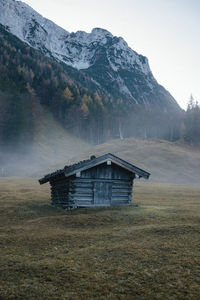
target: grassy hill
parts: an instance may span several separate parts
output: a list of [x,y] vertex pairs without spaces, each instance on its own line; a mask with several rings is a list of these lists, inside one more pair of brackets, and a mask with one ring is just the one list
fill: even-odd
[[184,144],[178,143],[173,143],[162,140],[148,140],[142,139],[130,138],[121,140],[117,139],[91,148],[84,153],[68,161],[64,161],[58,165],[54,165],[43,173],[54,170],[58,168],[63,168],[64,164],[69,164],[79,160],[89,158],[93,154],[98,156],[110,152],[151,173],[150,181],[166,183],[187,184],[200,184],[200,150],[196,150]]
[[92,146],[73,136],[60,126],[60,124],[55,120],[51,114],[45,112],[37,125],[37,134],[32,145],[26,155],[20,154],[7,153],[4,160],[5,163],[4,172],[8,171],[8,175],[29,176],[38,177],[84,159],[88,159],[93,154],[99,156],[109,152],[114,154],[131,163],[151,173],[150,181],[154,182],[184,184],[200,184],[200,150],[192,148],[185,144],[168,142],[163,140],[150,140],[131,138],[121,140],[117,139],[96,146]]
[[152,181],[182,184],[200,184],[200,151],[192,149],[184,144],[172,143],[162,140],[146,140],[131,138],[130,139],[120,140],[115,140],[99,146],[95,148],[95,153],[111,152],[132,163],[150,172],[151,174],[150,180]]
[[199,249],[200,219],[200,205],[199,201],[200,187],[185,186],[136,182],[134,197],[134,201],[138,206],[127,207],[91,208],[78,209],[73,211],[68,211],[50,206],[48,185],[40,187],[35,179],[0,179],[0,209],[1,213],[0,226],[1,245],[0,252],[0,299],[81,299],[111,299],[159,300],[168,299],[177,299],[194,300],[199,299],[200,287],[199,267],[200,263]]

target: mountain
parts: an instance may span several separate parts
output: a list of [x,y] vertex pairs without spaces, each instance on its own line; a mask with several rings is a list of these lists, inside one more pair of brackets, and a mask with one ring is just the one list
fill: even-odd
[[12,149],[28,145],[34,141],[34,137],[38,135],[36,123],[43,117],[43,111],[48,111],[64,130],[66,130],[79,137],[84,138],[96,143],[101,139],[105,139],[114,134],[114,125],[116,117],[114,111],[120,105],[113,99],[106,96],[93,82],[87,75],[45,56],[38,51],[30,47],[8,32],[0,25],[0,126],[0,148],[7,152],[7,147]]
[[88,143],[99,144],[114,138],[140,137],[145,138],[163,138],[173,141],[180,137],[180,121],[182,117],[182,111],[172,96],[155,80],[149,67],[147,58],[134,52],[122,38],[116,37],[104,29],[96,28],[90,33],[79,31],[75,33],[69,33],[52,22],[44,18],[30,7],[21,1],[9,0],[0,0],[0,164],[3,173],[11,175],[25,175],[30,174],[37,170],[79,154],[89,148]]
[[42,53],[78,70],[85,72],[97,86],[106,92],[108,96],[119,98],[129,103],[143,105],[146,110],[151,110],[155,105],[160,107],[161,110],[169,112],[174,110],[181,111],[174,98],[161,86],[157,82],[153,76],[149,66],[147,58],[138,54],[129,47],[123,38],[114,36],[106,30],[99,28],[94,28],[91,33],[80,31],[69,33],[49,20],[43,17],[29,6],[21,1],[11,0],[0,0],[0,22],[7,30],[32,47],[38,50]]

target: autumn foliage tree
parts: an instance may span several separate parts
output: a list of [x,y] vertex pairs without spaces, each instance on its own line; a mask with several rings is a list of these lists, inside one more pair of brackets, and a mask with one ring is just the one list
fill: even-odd
[[[113,138],[122,138],[134,136],[145,138],[166,138],[170,140],[175,140],[174,120],[169,120],[168,114],[164,115],[159,109],[149,106],[148,110],[144,106],[131,103],[129,103],[118,97],[112,97],[101,88],[83,71],[72,68],[45,56],[25,44],[9,33],[0,25],[0,70],[1,74],[0,79],[0,114],[1,118],[0,123],[0,143],[4,145],[9,141],[14,144],[23,144],[22,139],[30,140],[34,141],[35,123],[40,117],[40,110],[48,110],[62,126],[73,134],[91,143],[98,144]],[[188,113],[185,121],[188,132],[186,134],[186,139],[188,139],[191,123],[189,120],[194,109],[196,114],[199,107],[192,107]],[[192,133],[193,137],[197,133]]]

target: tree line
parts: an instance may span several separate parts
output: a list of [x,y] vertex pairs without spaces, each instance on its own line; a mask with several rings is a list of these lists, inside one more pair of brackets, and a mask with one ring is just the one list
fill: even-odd
[[199,104],[191,98],[186,112],[182,112],[170,113],[165,111],[160,107],[153,105],[149,105],[147,110],[143,105],[131,104],[120,98],[114,97],[107,94],[100,88],[83,72],[78,71],[43,55],[22,42],[6,31],[0,25],[0,144],[1,148],[6,146],[15,147],[23,145],[25,140],[29,145],[34,139],[35,130],[35,125],[42,115],[42,111],[46,109],[51,112],[56,119],[60,122],[65,129],[77,136],[93,144],[98,144],[113,138],[120,138],[133,137],[165,139],[175,141],[181,138],[191,144],[198,144],[200,141],[200,111]]
[[188,103],[186,112],[185,113],[184,119],[183,135],[184,140],[191,145],[199,145],[200,143],[200,106],[198,102],[198,101],[195,100],[192,95],[191,95],[190,99]]

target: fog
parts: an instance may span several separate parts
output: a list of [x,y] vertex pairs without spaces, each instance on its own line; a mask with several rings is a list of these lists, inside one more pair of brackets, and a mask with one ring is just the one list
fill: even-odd
[[12,151],[0,152],[0,166],[1,164],[0,175],[2,177],[7,177],[14,176],[21,177],[32,176],[36,173],[41,171],[42,169],[46,167],[45,162],[36,155],[33,154],[31,150],[28,154],[27,150],[25,153],[17,150],[16,151]]
[[23,149],[4,151],[0,151],[0,177],[7,177],[13,176],[22,177],[32,177],[39,178],[44,175],[62,168],[66,165],[72,164],[88,158],[93,154],[99,156],[109,152],[151,173],[149,182],[155,182],[175,184],[186,184],[191,185],[200,184],[200,150],[194,150],[190,147],[180,143],[173,143],[162,140],[150,140],[138,138],[115,139],[99,145],[93,146],[79,140],[71,138],[70,144],[65,142],[60,142],[44,144],[39,143],[34,145],[27,146]]
[[80,148],[72,144],[68,152],[68,147],[63,148],[63,144],[61,142],[56,149],[53,145],[50,149],[49,145],[31,145],[22,150],[22,148],[18,149],[9,150],[0,152],[0,177],[8,177],[12,176],[23,177],[37,177],[45,174],[43,172],[52,172],[58,168],[62,168],[67,164],[71,164],[70,159],[74,156],[80,155],[81,143],[80,144]]

